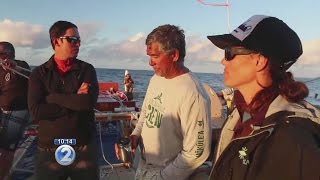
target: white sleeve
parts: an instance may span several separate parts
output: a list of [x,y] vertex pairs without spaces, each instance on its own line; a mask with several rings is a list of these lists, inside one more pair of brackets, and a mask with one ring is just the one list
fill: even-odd
[[142,132],[142,128],[144,123],[145,115],[145,106],[143,105],[147,104],[145,102],[147,101],[144,101],[142,106],[140,116],[136,125],[135,128],[131,134],[131,135],[135,135],[140,137]]
[[203,98],[203,96],[196,94],[193,95],[189,94],[184,100],[179,110],[179,114],[181,122],[181,129],[183,137],[183,149],[174,160],[173,162],[169,164],[162,170],[161,175],[164,179],[185,179],[192,174],[195,169],[204,163],[207,159],[209,155],[211,146],[211,140],[210,115],[210,101]]
[[149,84],[144,100],[141,108],[140,115],[140,116],[136,125],[135,128],[131,134],[131,135],[135,135],[140,137],[142,132],[142,129],[144,122],[146,114],[146,107],[147,109],[146,105],[148,100],[149,94],[148,96],[149,92],[148,94],[151,85],[151,81],[150,80]]

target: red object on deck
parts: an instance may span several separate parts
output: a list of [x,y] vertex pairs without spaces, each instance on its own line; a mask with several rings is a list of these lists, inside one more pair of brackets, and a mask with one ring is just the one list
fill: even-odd
[[[97,102],[96,107],[97,110],[102,111],[115,112],[115,108],[119,108],[120,107],[120,103],[118,102]],[[134,101],[122,101],[123,105],[129,108],[130,107],[136,107],[136,102]],[[135,111],[137,111],[137,108],[135,108]]]
[[[99,82],[99,94],[100,94],[95,108],[100,111],[106,112],[105,111],[111,112],[115,112],[115,108],[119,108],[121,105],[121,103],[109,96],[105,94],[109,94],[105,92],[109,92],[110,88],[114,88],[112,89],[119,92],[119,84],[116,82]],[[138,109],[136,106],[136,102],[134,101],[121,101],[123,105],[129,108],[135,107],[135,111],[139,110]],[[119,99],[124,100],[120,97],[119,95]],[[117,92],[116,95],[118,95]]]
[[112,88],[116,91],[120,90],[119,89],[119,84],[116,82],[99,82],[99,89],[100,93],[102,91],[109,91],[110,89],[111,88]]

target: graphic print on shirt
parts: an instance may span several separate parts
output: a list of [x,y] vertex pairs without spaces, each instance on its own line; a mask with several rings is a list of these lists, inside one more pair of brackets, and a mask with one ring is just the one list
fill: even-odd
[[162,119],[163,117],[164,111],[165,113],[165,108],[162,103],[162,93],[160,93],[160,94],[153,98],[151,98],[147,106],[146,115],[146,124],[148,128],[160,128]]
[[250,162],[248,158],[248,154],[247,153],[248,149],[246,147],[242,147],[240,151],[239,152],[239,158],[243,161],[243,165],[248,165]]
[[204,121],[203,119],[198,121],[197,120],[197,124],[199,131],[198,129],[197,140],[197,149],[195,153],[196,153],[196,157],[198,158],[199,157],[203,154],[204,148]]

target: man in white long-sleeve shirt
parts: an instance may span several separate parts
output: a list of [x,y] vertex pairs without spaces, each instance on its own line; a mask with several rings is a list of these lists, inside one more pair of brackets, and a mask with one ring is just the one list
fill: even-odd
[[151,78],[143,104],[140,118],[131,136],[133,150],[137,147],[139,141],[142,141],[144,148],[140,162],[136,174],[136,179],[154,179],[179,180],[188,179],[193,172],[208,159],[210,151],[211,136],[210,121],[210,100],[205,90],[199,80],[192,74],[188,68],[184,66],[185,48],[185,40],[184,31],[176,26],[167,24],[158,27],[149,34],[146,40],[147,50],[147,54],[150,58],[149,63],[155,71],[155,75]]

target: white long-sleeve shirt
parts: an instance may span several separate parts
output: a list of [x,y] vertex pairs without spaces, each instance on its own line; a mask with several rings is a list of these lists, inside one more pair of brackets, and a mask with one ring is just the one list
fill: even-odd
[[211,146],[210,109],[210,100],[205,90],[196,77],[191,73],[187,73],[171,79],[167,79],[154,75],[151,79],[143,104],[140,118],[132,134],[143,137],[145,164],[153,168],[160,168],[162,178],[167,179],[185,179],[198,167],[206,160],[209,155]]

